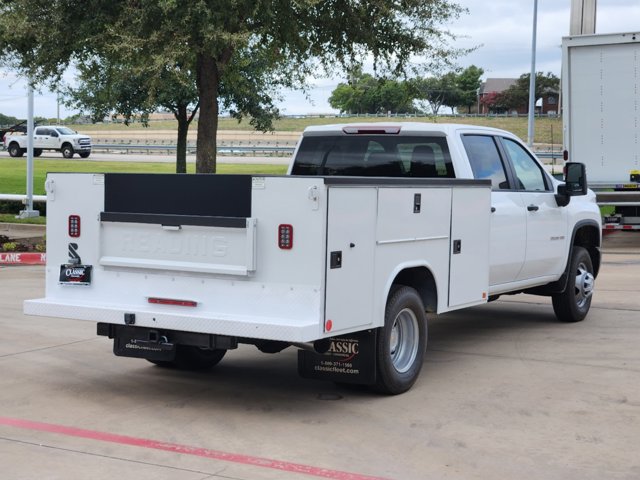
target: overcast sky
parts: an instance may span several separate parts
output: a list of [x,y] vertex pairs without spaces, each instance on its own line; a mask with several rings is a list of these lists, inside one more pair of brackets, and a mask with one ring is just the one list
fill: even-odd
[[[485,70],[485,77],[517,77],[530,71],[531,59],[531,41],[533,14],[533,0],[456,0],[459,4],[467,8],[470,12],[450,25],[449,29],[459,37],[453,46],[460,47],[480,46],[477,50],[459,61],[462,67],[474,64]],[[570,0],[538,0],[538,20],[536,70],[560,75],[561,57],[561,37],[568,35]],[[604,33],[640,31],[640,2],[636,0],[598,0],[596,33]],[[298,92],[285,92],[280,107],[282,113],[290,115],[333,112],[327,101],[331,92],[343,78],[317,79],[311,93],[311,102]],[[27,109],[26,89],[23,81],[10,72],[0,72],[0,113],[26,119]],[[35,98],[35,116],[56,117],[56,95],[44,90]],[[62,107],[61,114],[63,118],[74,113]]]

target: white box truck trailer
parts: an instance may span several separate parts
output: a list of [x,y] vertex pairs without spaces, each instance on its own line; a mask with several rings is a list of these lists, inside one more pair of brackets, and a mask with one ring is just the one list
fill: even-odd
[[640,33],[618,33],[613,34],[576,35],[563,38],[563,78],[562,82],[564,142],[564,148],[570,160],[586,164],[588,170],[589,186],[596,191],[598,205],[612,207],[603,220],[603,229],[640,230]]

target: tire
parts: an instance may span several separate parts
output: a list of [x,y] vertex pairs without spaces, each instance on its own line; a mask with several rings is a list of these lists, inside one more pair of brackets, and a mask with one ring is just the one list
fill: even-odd
[[594,289],[595,278],[591,258],[587,250],[584,247],[574,246],[569,271],[570,276],[568,282],[567,287],[564,292],[552,296],[552,301],[555,314],[558,320],[565,322],[577,322],[581,321],[585,318],[589,311]]
[[20,148],[20,146],[16,143],[11,143],[8,148],[9,154],[12,157],[22,157],[24,153],[24,150]]
[[74,153],[75,153],[72,146],[68,144],[62,145],[61,152],[64,158],[69,159],[73,158]]
[[220,362],[226,353],[226,350],[222,349],[211,350],[187,345],[176,345],[176,355],[174,361],[160,361],[148,360],[158,366],[168,368],[174,368],[182,370],[204,370],[212,368]]
[[33,152],[34,157],[40,157],[43,152],[43,150],[41,149],[34,149]]
[[90,153],[88,152],[84,152],[79,154],[81,158],[85,159],[89,157]]
[[385,314],[385,324],[378,332],[376,349],[377,381],[375,389],[380,392],[388,394],[398,394],[403,393],[410,389],[417,379],[422,366],[427,340],[427,320],[425,310],[421,299],[416,290],[406,286],[397,286],[392,288],[387,303]]

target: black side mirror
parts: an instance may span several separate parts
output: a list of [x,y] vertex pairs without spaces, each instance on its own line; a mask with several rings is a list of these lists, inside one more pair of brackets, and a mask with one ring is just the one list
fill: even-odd
[[564,178],[565,184],[558,186],[556,195],[555,196],[558,206],[563,207],[568,205],[572,196],[577,196],[586,195],[588,190],[587,186],[586,169],[585,164],[574,162],[569,162],[565,164],[564,171]]
[[566,190],[566,194],[570,196],[578,196],[587,194],[587,187],[586,168],[583,163],[569,162],[565,164],[565,170],[564,177]]

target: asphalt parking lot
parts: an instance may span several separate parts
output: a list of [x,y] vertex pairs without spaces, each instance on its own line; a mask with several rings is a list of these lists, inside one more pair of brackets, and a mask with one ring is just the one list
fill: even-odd
[[485,306],[431,318],[428,352],[420,379],[410,392],[396,397],[377,396],[369,391],[298,378],[294,348],[272,356],[248,346],[229,353],[217,368],[207,373],[186,373],[158,368],[140,360],[113,357],[109,340],[96,336],[93,323],[22,315],[22,300],[42,296],[44,267],[0,266],[0,479],[286,479],[330,478],[343,480],[388,479],[640,479],[640,233],[615,233],[605,240],[605,256],[592,309],[586,320],[578,324],[557,324],[548,299],[529,296],[510,297]]

